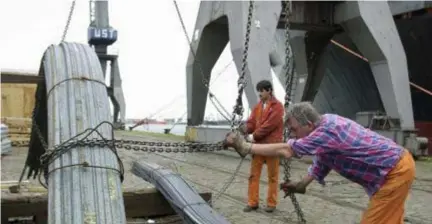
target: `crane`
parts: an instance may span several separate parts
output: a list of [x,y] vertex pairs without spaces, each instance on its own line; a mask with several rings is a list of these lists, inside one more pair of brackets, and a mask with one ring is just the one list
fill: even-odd
[[88,29],[88,43],[96,52],[99,59],[104,76],[105,79],[108,71],[108,66],[110,66],[109,83],[107,89],[108,95],[113,105],[114,112],[113,117],[113,123],[115,128],[125,130],[125,120],[126,106],[122,86],[122,82],[119,69],[118,55],[112,54],[108,54],[108,47],[117,41],[118,31],[109,25],[109,18],[108,1],[101,1],[89,0],[90,18],[90,23]]

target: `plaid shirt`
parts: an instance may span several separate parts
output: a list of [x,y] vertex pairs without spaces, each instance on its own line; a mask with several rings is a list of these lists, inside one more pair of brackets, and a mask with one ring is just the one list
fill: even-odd
[[305,155],[315,155],[314,161],[308,171],[318,182],[324,185],[324,179],[332,169],[348,179],[359,184],[364,187],[370,197],[383,185],[386,176],[399,160],[404,149],[393,141],[359,125],[355,122],[346,118],[337,115],[329,114],[325,114],[316,129],[309,135],[303,138],[295,140],[293,139],[287,140],[293,150],[298,156]]

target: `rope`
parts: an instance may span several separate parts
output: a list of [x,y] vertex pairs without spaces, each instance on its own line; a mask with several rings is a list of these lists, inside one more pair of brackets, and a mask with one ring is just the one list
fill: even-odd
[[[337,46],[349,53],[361,59],[366,62],[369,62],[367,58],[343,45],[332,39],[331,42],[332,43]],[[430,91],[410,81],[409,80],[409,84],[414,87],[421,91],[430,96],[432,96],[432,91]]]
[[[215,95],[211,92],[209,81],[204,77],[204,73],[202,69],[201,63],[200,63],[192,46],[192,43],[190,39],[185,25],[179,8],[176,0],[173,0],[173,3],[175,7],[178,17],[182,27],[182,29],[186,38],[191,52],[194,58],[197,65],[202,78],[202,84],[207,88],[209,95],[217,99]],[[224,72],[228,67],[228,66],[234,61],[232,61],[226,65],[223,70]],[[220,114],[223,116],[225,115],[223,114],[217,109]],[[215,104],[214,106],[217,108],[217,107]],[[221,71],[220,75],[222,73]]]

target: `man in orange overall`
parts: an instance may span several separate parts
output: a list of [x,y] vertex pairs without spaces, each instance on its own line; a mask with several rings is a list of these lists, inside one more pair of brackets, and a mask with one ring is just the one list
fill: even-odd
[[[266,80],[258,82],[256,88],[259,93],[260,101],[254,108],[246,124],[241,127],[241,131],[245,134],[249,134],[248,141],[256,143],[279,143],[283,141],[283,122],[284,110],[283,106],[273,95],[273,90],[271,82]],[[279,168],[279,157],[269,157],[261,155],[253,155],[250,172],[248,191],[248,203],[243,212],[248,212],[255,210],[259,207],[259,184],[262,167],[265,162],[267,166],[268,178],[267,206],[265,209],[266,212],[273,212],[277,204],[278,192]]]

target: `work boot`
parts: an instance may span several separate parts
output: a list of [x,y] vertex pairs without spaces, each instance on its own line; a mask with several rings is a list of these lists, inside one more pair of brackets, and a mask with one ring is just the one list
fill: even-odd
[[275,209],[275,207],[268,206],[263,210],[268,213],[272,213]]
[[254,210],[257,210],[259,206],[251,206],[247,205],[243,210],[245,212],[250,212]]

